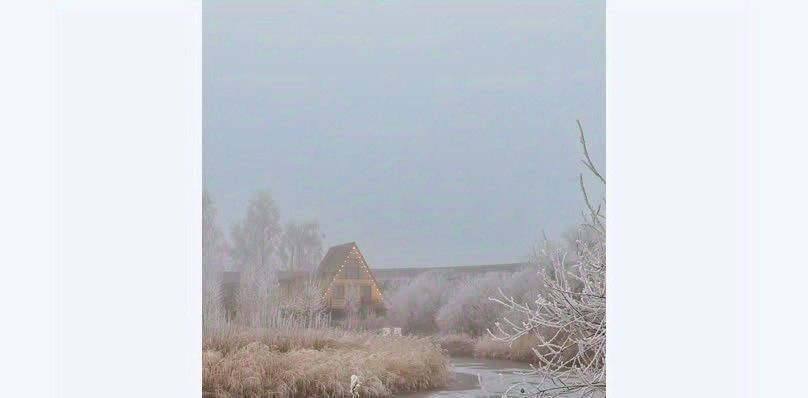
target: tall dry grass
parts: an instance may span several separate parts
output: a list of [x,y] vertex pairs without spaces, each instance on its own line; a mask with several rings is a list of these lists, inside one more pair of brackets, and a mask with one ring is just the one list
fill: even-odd
[[433,338],[436,343],[451,356],[464,357],[471,357],[474,353],[474,347],[479,339],[477,339],[465,334],[445,334],[441,335],[435,336]]
[[532,349],[538,345],[538,339],[532,335],[526,335],[521,338],[516,340],[513,344],[509,345],[503,342],[494,340],[488,336],[480,338],[476,341],[473,352],[473,356],[477,358],[504,359],[523,362],[534,363],[538,363],[538,358]]
[[348,397],[350,377],[355,374],[365,379],[359,394],[363,397],[384,397],[403,391],[415,391],[439,388],[449,382],[448,358],[435,342],[427,338],[403,337],[387,337],[333,330],[305,330],[287,331],[260,329],[237,329],[225,334],[205,337],[203,349],[203,395],[216,398],[313,397]]
[[531,363],[536,363],[538,359],[533,350],[538,342],[536,337],[532,335],[528,335],[518,340],[510,346],[504,342],[496,341],[487,336],[476,338],[463,334],[448,334],[433,337],[434,341],[451,356],[483,358],[492,359],[503,359]]

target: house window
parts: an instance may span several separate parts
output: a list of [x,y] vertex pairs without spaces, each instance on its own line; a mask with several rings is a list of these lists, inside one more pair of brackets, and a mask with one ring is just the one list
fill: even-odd
[[337,299],[344,299],[345,295],[345,286],[343,285],[335,285],[334,288],[334,298]]
[[358,266],[354,265],[350,265],[345,268],[345,278],[348,279],[359,279],[359,270]]
[[367,285],[362,285],[360,290],[361,300],[364,303],[370,303],[371,299],[371,286]]

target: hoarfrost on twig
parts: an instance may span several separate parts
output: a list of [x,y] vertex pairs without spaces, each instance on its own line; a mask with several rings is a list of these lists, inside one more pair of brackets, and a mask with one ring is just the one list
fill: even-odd
[[[526,381],[512,385],[503,393],[502,398],[519,390],[524,396],[539,397],[575,396],[582,397],[605,397],[606,377],[605,355],[606,347],[606,229],[603,205],[592,206],[581,174],[579,183],[588,213],[584,213],[584,222],[565,247],[551,247],[546,237],[534,256],[544,283],[532,303],[520,302],[500,291],[499,296],[489,298],[504,307],[509,314],[517,314],[522,320],[517,324],[504,317],[487,333],[494,339],[511,345],[525,336],[533,336],[538,343],[532,348],[537,360],[528,374],[538,377],[530,383]],[[584,166],[605,186],[605,179],[591,161],[582,126],[578,121]]]

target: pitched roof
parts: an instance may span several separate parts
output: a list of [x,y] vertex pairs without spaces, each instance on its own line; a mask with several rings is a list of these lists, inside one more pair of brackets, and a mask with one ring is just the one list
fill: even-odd
[[346,243],[330,247],[318,266],[317,271],[318,276],[325,277],[333,275],[340,267],[352,249],[356,245],[355,241]]
[[[353,248],[356,248],[361,261],[367,269],[371,279],[375,288],[381,292],[379,284],[372,271],[367,263],[356,242],[350,242],[334,246],[329,249],[317,269],[317,275],[321,278],[326,278],[333,277],[343,264],[346,259],[351,252]],[[331,282],[326,289],[327,291],[331,289]],[[384,297],[382,294],[382,300]]]

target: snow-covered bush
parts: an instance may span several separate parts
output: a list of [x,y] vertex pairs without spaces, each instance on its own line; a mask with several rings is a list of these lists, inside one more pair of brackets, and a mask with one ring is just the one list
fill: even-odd
[[256,327],[267,327],[273,323],[275,318],[281,307],[278,293],[277,282],[274,271],[267,269],[258,269],[255,267],[249,267],[242,271],[237,297],[237,318],[238,322],[244,325]]
[[432,333],[437,331],[436,317],[439,310],[447,301],[451,286],[445,275],[435,272],[428,272],[418,276],[392,294],[388,301],[388,318],[396,325],[402,327],[406,333]]
[[489,299],[501,290],[512,296],[520,299],[535,294],[535,288],[539,285],[540,281],[534,269],[525,269],[525,270],[510,274],[491,273],[462,280],[457,288],[437,314],[437,322],[441,332],[448,334],[465,334],[476,337],[486,334],[486,330],[503,315],[501,306]]
[[[509,296],[521,301],[533,298],[536,294],[537,289],[541,289],[542,285],[542,281],[534,267],[530,266],[522,270],[504,277],[503,283],[501,291]],[[528,264],[536,264],[533,260]],[[500,311],[502,307],[497,305]]]
[[441,331],[445,333],[459,333],[466,334],[476,337],[484,333],[488,327],[501,316],[501,309],[487,298],[497,294],[498,289],[503,285],[504,279],[503,275],[491,273],[480,277],[474,277],[463,280],[455,292],[438,312],[436,319]]
[[325,299],[322,293],[324,289],[323,285],[319,279],[313,277],[305,280],[302,286],[289,294],[282,298],[282,307],[287,316],[292,315],[295,317],[307,327],[312,327],[321,323],[321,321],[326,315],[324,309]]

